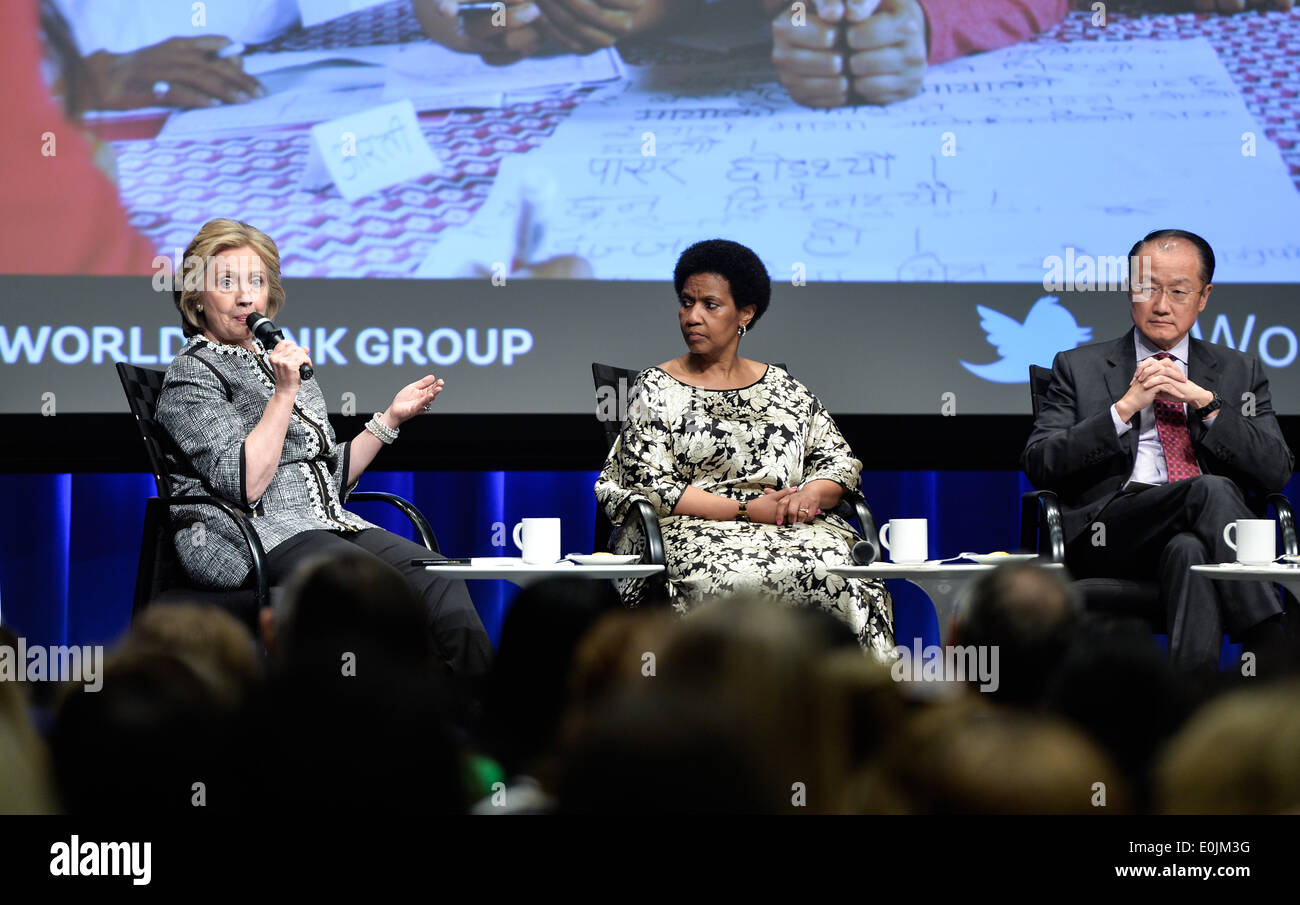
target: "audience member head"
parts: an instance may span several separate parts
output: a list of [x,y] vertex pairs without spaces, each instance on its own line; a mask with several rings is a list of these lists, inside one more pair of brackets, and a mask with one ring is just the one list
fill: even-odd
[[1192,716],[1164,751],[1157,765],[1156,778],[1158,807],[1162,812],[1181,814],[1198,813],[1215,814],[1300,813],[1300,680],[1290,679],[1284,682],[1247,688],[1221,695]]
[[212,683],[181,656],[154,650],[123,648],[105,662],[102,686],[97,693],[80,687],[64,697],[56,714],[50,740],[55,777],[67,812],[109,814],[189,811],[196,793],[227,801],[231,791],[225,780],[227,729],[233,714]]
[[259,678],[260,670],[253,637],[236,617],[216,606],[193,604],[161,604],[145,608],[135,619],[123,643],[123,648],[172,654],[184,660],[207,681],[216,695],[234,707]]
[[560,721],[568,704],[575,651],[584,635],[603,614],[619,607],[618,595],[608,582],[595,582],[561,576],[526,586],[514,600],[503,624],[485,705],[487,742],[509,775],[530,772],[536,759],[550,750]]
[[308,646],[295,659],[291,669],[275,672],[246,709],[238,735],[238,786],[247,799],[239,804],[239,810],[319,814],[399,812],[417,816],[463,812],[468,805],[460,740],[444,679],[426,665],[392,653],[389,647],[373,636],[353,638],[343,659],[330,647]]
[[804,810],[825,810],[832,802],[816,790],[829,789],[827,739],[822,731],[818,662],[832,647],[822,621],[803,608],[786,606],[760,595],[739,595],[708,602],[696,608],[665,638],[661,649],[654,652],[654,687],[684,695],[711,694],[727,704],[763,762],[757,764],[760,774],[788,777],[785,788],[797,781],[813,791],[800,808]]
[[1191,706],[1184,688],[1145,624],[1135,620],[1090,619],[1082,622],[1048,685],[1043,699],[1046,709],[1080,727],[1109,752],[1126,776],[1138,810],[1147,810],[1150,799],[1150,773],[1154,756],[1185,719]]
[[900,724],[918,705],[911,697],[904,695],[902,686],[892,677],[890,668],[865,655],[855,641],[852,649],[832,650],[819,660],[817,671],[818,691],[816,695],[818,719],[827,759],[826,771],[835,788],[841,788],[848,777],[875,758]]
[[789,804],[791,781],[765,769],[767,763],[751,728],[733,706],[735,702],[704,689],[693,692],[679,686],[662,685],[652,683],[626,689],[607,699],[566,743],[557,758],[555,773],[549,784],[556,798],[556,813],[597,813],[609,815],[779,813]]
[[677,619],[671,612],[662,609],[640,608],[631,610],[613,610],[602,615],[582,638],[575,650],[570,680],[570,717],[579,720],[602,706],[605,699],[641,682],[655,666],[653,653],[661,649],[667,635],[677,627]]
[[261,624],[265,646],[280,665],[289,668],[297,661],[323,650],[337,663],[340,651],[349,650],[361,640],[371,641],[393,656],[417,662],[428,659],[431,652],[427,613],[411,586],[396,569],[377,558],[359,553],[315,557],[300,565],[287,582],[272,611],[261,613]]
[[1035,705],[1052,671],[1063,656],[1068,643],[1079,622],[1079,608],[1071,590],[1058,574],[1031,563],[1013,563],[1000,566],[981,578],[972,589],[970,598],[954,620],[953,645],[998,648],[998,681],[996,689],[987,693],[1006,703],[1028,706]]
[[[805,610],[780,605],[762,596],[743,596],[707,602],[679,620],[664,611],[608,613],[583,640],[575,659],[573,704],[558,753],[545,772],[543,781],[559,797],[561,810],[648,808],[654,812],[779,811],[793,808],[796,796],[804,809],[823,810],[830,806],[823,777],[828,763],[821,734],[817,658],[842,640]],[[621,773],[628,780],[599,805],[600,784]]]
[[862,813],[959,814],[1076,814],[1125,813],[1128,808],[1127,792],[1119,771],[1102,750],[1077,729],[1055,719],[969,697],[939,703],[913,714],[892,737],[880,757],[849,786],[846,801],[850,809]]

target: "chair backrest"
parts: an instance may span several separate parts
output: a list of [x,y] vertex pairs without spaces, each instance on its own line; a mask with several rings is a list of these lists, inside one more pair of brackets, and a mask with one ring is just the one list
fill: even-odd
[[1029,381],[1033,414],[1036,419],[1040,410],[1043,399],[1051,382],[1052,373],[1051,369],[1031,364],[1029,367],[1030,377]]
[[597,402],[596,414],[604,432],[607,450],[611,448],[619,435],[626,417],[626,402],[628,389],[634,381],[639,371],[635,369],[622,368],[605,364],[592,362],[592,370]]
[[171,496],[166,455],[174,446],[169,434],[156,420],[157,403],[165,375],[164,371],[137,367],[118,361],[116,369],[145,446],[151,470],[155,478],[159,497],[167,498]]
[[[607,452],[613,446],[621,431],[626,419],[626,407],[629,388],[641,370],[624,368],[593,362],[592,369],[597,403],[596,413],[604,432]],[[784,363],[775,363],[775,366],[789,372]]]

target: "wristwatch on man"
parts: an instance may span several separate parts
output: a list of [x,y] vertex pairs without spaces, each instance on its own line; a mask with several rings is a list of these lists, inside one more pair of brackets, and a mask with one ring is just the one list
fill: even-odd
[[1217,391],[1214,391],[1212,400],[1208,404],[1203,407],[1196,409],[1193,413],[1200,419],[1204,419],[1220,409],[1222,404],[1222,400]]

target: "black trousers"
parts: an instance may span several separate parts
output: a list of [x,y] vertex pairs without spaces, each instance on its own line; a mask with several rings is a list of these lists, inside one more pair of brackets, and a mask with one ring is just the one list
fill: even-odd
[[267,554],[268,581],[273,585],[282,584],[300,563],[317,555],[356,553],[359,549],[384,561],[402,573],[427,608],[430,632],[436,649],[455,676],[467,679],[480,678],[489,672],[494,657],[490,641],[462,580],[450,580],[433,575],[423,568],[409,564],[416,558],[440,558],[423,546],[382,529],[375,528],[353,533],[312,530],[303,532],[280,543]]
[[1283,610],[1280,599],[1271,582],[1218,582],[1190,572],[1191,565],[1235,561],[1236,553],[1223,539],[1224,526],[1238,519],[1258,517],[1248,507],[1241,489],[1226,476],[1203,475],[1171,483],[1121,491],[1099,514],[1089,527],[1066,547],[1067,564],[1076,577],[1158,578],[1167,619],[1171,661],[1176,668],[1187,670],[1217,667],[1224,629],[1238,635]]

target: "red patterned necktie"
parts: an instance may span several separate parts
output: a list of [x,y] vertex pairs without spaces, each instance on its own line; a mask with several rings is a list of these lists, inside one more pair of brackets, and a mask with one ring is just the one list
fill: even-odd
[[[1184,404],[1160,399],[1155,399],[1154,410],[1158,435],[1164,453],[1169,483],[1200,475],[1201,471],[1197,462],[1188,427]],[[1159,360],[1175,358],[1167,352],[1159,352],[1154,357]]]

